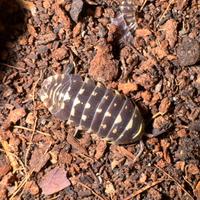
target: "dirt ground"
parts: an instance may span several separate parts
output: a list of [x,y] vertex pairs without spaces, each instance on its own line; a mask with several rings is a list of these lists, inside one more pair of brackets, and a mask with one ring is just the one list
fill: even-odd
[[[74,200],[85,199],[115,200],[128,199],[145,200],[178,199],[183,200],[200,199],[200,50],[200,0],[142,0],[136,1],[129,5],[129,12],[123,12],[121,0],[57,0],[44,0],[28,1],[22,0],[0,0],[0,7],[0,164],[0,199],[57,199]],[[107,87],[114,89],[134,100],[139,107],[144,118],[146,126],[145,133],[155,133],[163,131],[161,135],[151,138],[143,137],[145,148],[139,159],[135,161],[135,157],[140,149],[139,142],[129,145],[115,145],[107,143],[96,135],[81,131],[75,138],[73,135],[75,131],[74,127],[60,121],[50,114],[39,98],[38,92],[44,79],[54,74],[66,72],[71,66],[75,66],[72,73],[91,78],[102,83]],[[131,23],[137,25],[131,30]],[[121,27],[120,17],[124,20]]]

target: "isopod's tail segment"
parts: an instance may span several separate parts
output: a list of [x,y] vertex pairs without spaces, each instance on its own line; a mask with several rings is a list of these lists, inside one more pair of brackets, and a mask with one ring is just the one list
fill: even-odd
[[115,143],[118,144],[128,144],[132,143],[141,139],[144,133],[144,123],[143,118],[137,106],[136,106],[134,102],[133,104],[135,107],[133,111],[132,117],[130,119],[127,123],[126,127],[122,133],[119,136],[116,140]]

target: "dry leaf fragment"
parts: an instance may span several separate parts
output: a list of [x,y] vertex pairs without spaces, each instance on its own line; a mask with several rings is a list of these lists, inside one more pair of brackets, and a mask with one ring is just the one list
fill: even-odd
[[44,146],[42,147],[36,148],[32,153],[30,161],[30,166],[31,170],[36,171],[34,172],[39,172],[44,165],[45,165],[50,158],[50,157],[49,153],[46,153],[48,149],[46,146]]
[[54,193],[58,192],[63,189],[69,186],[70,186],[70,182],[67,178],[66,176],[66,172],[64,168],[55,167],[55,168],[47,172],[39,184],[42,189],[42,193],[46,195],[54,194]]

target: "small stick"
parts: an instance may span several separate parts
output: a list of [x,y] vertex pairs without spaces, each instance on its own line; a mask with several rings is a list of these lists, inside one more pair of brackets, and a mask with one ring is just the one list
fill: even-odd
[[76,182],[79,184],[83,187],[89,190],[97,197],[102,200],[108,200],[104,198],[95,192],[93,189],[86,185],[81,182]]
[[25,176],[25,177],[18,186],[15,191],[14,191],[9,199],[10,200],[12,200],[16,195],[23,187],[26,183],[32,174],[32,172],[28,174]]
[[[22,170],[26,171],[26,169],[23,163],[18,156],[11,152],[6,151],[8,150],[0,149],[0,151],[6,153],[6,154],[8,157],[11,164],[11,167],[12,165],[14,171],[12,172],[14,173],[19,170],[19,171],[21,170],[19,167],[15,167],[19,165],[18,164],[19,163],[21,166]],[[5,146],[5,145],[3,146],[3,142],[2,145],[4,148]],[[14,158],[15,156],[16,160]],[[17,160],[19,162],[17,163]]]
[[172,180],[186,193],[192,200],[194,200],[194,199],[181,185],[181,183],[180,185],[176,179],[175,179],[165,171],[157,165],[155,163],[155,167],[157,168],[170,178]]
[[164,181],[164,178],[161,178],[160,180],[153,182],[150,184],[146,186],[145,186],[137,191],[133,192],[134,193],[123,199],[124,200],[128,200],[133,198],[139,194],[140,194],[152,187],[153,187],[158,184]]
[[25,166],[27,167],[28,156],[31,148],[33,138],[35,133],[37,123],[37,119],[36,117],[34,124],[34,126],[32,132],[30,142],[28,145],[27,150],[25,154]]
[[144,0],[141,7],[139,11],[141,12],[146,4],[148,0]]
[[4,63],[0,63],[0,65],[2,65],[10,68],[24,71],[26,69],[18,67],[17,67]]
[[168,5],[166,9],[163,13],[159,20],[159,21],[156,27],[157,29],[159,26],[161,21],[168,11],[170,7],[174,2],[174,0],[171,0]]
[[[15,125],[14,128],[26,130],[32,132],[33,132],[33,129],[27,128],[28,127],[19,126]],[[36,132],[43,135],[51,137],[52,136],[48,133],[47,133],[37,130],[34,131]]]

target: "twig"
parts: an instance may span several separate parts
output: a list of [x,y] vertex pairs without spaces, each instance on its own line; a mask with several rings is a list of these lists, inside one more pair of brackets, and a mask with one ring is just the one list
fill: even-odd
[[148,0],[144,0],[141,7],[139,11],[141,12],[146,4]]
[[28,173],[30,174],[26,174],[25,178],[23,179],[16,189],[12,194],[10,198],[8,199],[11,200],[15,197],[15,196],[21,189],[26,183],[32,174],[32,172]]
[[76,182],[79,184],[83,187],[89,190],[97,197],[102,200],[106,200],[108,199],[104,198],[95,192],[93,189],[86,185],[81,182]]
[[18,171],[19,167],[19,163],[17,161],[15,156],[13,156],[13,153],[12,155],[10,147],[8,143],[8,142],[2,139],[1,140],[1,144],[4,150],[4,151],[6,154],[10,162],[14,172]]
[[165,171],[157,165],[155,163],[155,167],[157,168],[170,178],[172,180],[186,193],[192,200],[194,200],[194,199],[181,185],[181,183],[180,185],[176,179],[175,179]]
[[33,87],[33,92],[32,96],[33,104],[33,115],[35,118],[34,126],[33,127],[31,137],[30,142],[27,148],[27,150],[25,154],[25,166],[27,166],[27,163],[28,157],[32,143],[33,138],[36,130],[37,122],[38,118],[37,120],[36,108],[35,110],[36,106],[35,99],[35,92],[37,85],[40,80],[42,76],[42,72],[40,72],[40,76],[39,77],[35,83]]
[[4,63],[0,63],[0,65],[2,65],[10,68],[24,71],[26,69],[18,67],[17,67]]
[[168,5],[166,9],[163,13],[159,20],[159,21],[156,27],[157,29],[159,27],[160,23],[161,22],[163,18],[166,14],[168,11],[170,7],[174,2],[174,0],[171,0]]
[[82,154],[84,153],[75,152],[74,153],[70,153],[75,157],[81,159],[83,161],[85,160],[79,157],[82,156],[82,157],[87,159],[91,161],[92,162],[96,161],[91,157],[88,155]]
[[17,169],[16,166],[16,161],[14,161],[15,164],[13,164],[13,162],[14,158],[12,157],[15,157],[18,162],[19,164],[20,162],[21,167],[25,172],[26,170],[26,169],[23,163],[18,156],[11,152],[9,152],[3,149],[0,149],[0,151],[6,153],[6,155],[7,155],[12,166],[14,171],[12,172],[14,173],[19,170],[20,172],[20,168],[18,167]]
[[37,121],[37,119],[36,117],[34,124],[34,125],[31,136],[30,143],[28,145],[27,150],[25,154],[25,165],[27,168],[27,163],[28,157],[31,147],[33,138],[35,133]]
[[128,200],[133,198],[139,194],[140,194],[145,191],[152,187],[153,187],[158,184],[164,181],[164,178],[161,178],[161,179],[150,184],[146,186],[145,186],[132,194],[125,198],[124,200]]
[[[27,128],[28,127],[19,126],[15,125],[14,128],[26,130],[32,132],[33,132],[33,129]],[[36,132],[43,135],[51,137],[52,136],[48,133],[47,133],[37,130],[34,131]]]

